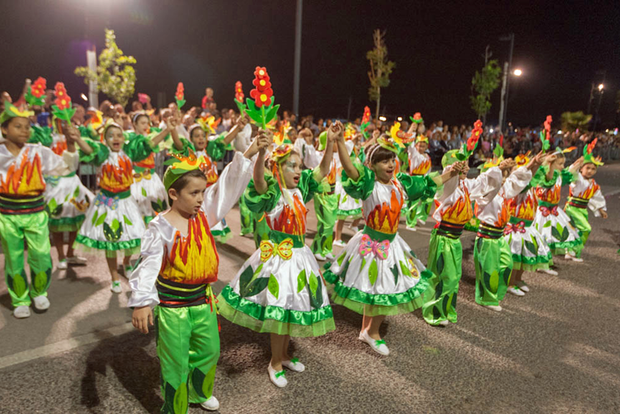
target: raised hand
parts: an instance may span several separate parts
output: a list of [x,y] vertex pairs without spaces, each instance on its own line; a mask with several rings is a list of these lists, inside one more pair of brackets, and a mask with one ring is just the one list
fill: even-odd
[[509,158],[502,161],[499,166],[500,170],[504,171],[509,170],[510,170],[516,165],[515,161],[511,158]]
[[529,163],[527,164],[527,168],[532,171],[536,170],[541,166],[547,156],[541,150],[537,155],[530,159]]
[[327,138],[328,142],[332,143],[337,140],[344,140],[344,128],[341,122],[340,121],[336,121],[328,128],[327,133]]

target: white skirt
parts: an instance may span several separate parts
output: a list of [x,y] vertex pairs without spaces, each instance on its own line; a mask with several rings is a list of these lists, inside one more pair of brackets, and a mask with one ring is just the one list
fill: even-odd
[[73,174],[68,176],[45,176],[46,188],[44,196],[49,212],[49,223],[51,232],[72,231],[77,231],[81,225],[85,218],[85,214],[95,197],[93,193],[87,188],[82,183],[77,175]]
[[139,207],[141,215],[144,217],[152,218],[158,213],[165,211],[168,207],[167,194],[164,186],[159,176],[155,173],[145,175],[137,173],[134,173],[134,177],[138,176],[131,186],[131,192],[132,196],[137,203]]
[[567,248],[570,250],[578,246],[582,243],[580,238],[579,231],[570,224],[570,219],[563,209],[558,208],[554,211],[558,214],[549,213],[546,217],[542,212],[540,205],[534,219],[533,224],[545,240],[553,254],[564,254]]

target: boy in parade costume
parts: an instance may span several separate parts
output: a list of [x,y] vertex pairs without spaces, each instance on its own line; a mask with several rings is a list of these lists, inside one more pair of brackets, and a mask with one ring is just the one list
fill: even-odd
[[98,167],[98,185],[100,189],[86,214],[86,218],[76,239],[76,250],[85,252],[96,251],[104,251],[112,281],[111,290],[115,293],[121,293],[122,289],[117,268],[117,253],[122,250],[125,254],[124,263],[126,274],[131,268],[129,263],[131,255],[140,251],[140,240],[145,230],[145,224],[138,205],[131,193],[131,186],[133,182],[133,163],[145,160],[167,133],[171,133],[176,146],[181,147],[175,128],[169,123],[166,134],[160,134],[152,140],[138,134],[130,141],[126,143],[121,126],[113,121],[108,119],[102,131],[103,142],[78,137],[76,142],[80,147],[81,162],[92,164]]
[[460,239],[464,226],[473,216],[472,201],[488,203],[494,197],[502,183],[502,170],[510,167],[506,164],[491,168],[474,179],[467,179],[468,166],[467,160],[475,150],[482,131],[482,124],[478,119],[470,137],[460,150],[452,150],[443,155],[442,162],[444,172],[453,169],[460,173],[445,183],[442,190],[435,196],[436,209],[433,216],[437,223],[431,234],[429,251],[428,268],[433,274],[432,284],[435,294],[425,299],[422,311],[425,321],[430,324],[446,326],[450,322],[457,323],[456,304],[460,279],[462,274],[462,247]]
[[362,201],[365,227],[350,240],[337,260],[326,265],[325,279],[334,286],[333,302],[363,315],[359,340],[365,342],[376,352],[382,355],[389,355],[389,349],[379,333],[380,326],[386,316],[412,312],[423,304],[423,296],[429,287],[428,281],[433,276],[416,257],[412,250],[397,232],[402,208],[406,200],[429,197],[435,192],[437,186],[454,174],[456,170],[447,172],[436,180],[423,176],[412,176],[402,173],[395,175],[397,154],[399,150],[395,144],[381,137],[368,148],[365,165],[353,163],[347,154],[344,138],[341,132],[336,138],[343,167],[342,178],[343,186],[349,195]]
[[[5,257],[5,265],[4,272],[7,286],[16,318],[26,318],[30,316],[30,305],[33,301],[36,309],[42,311],[48,309],[50,305],[47,294],[51,279],[51,264],[48,219],[44,194],[46,187],[44,175],[65,175],[77,169],[79,158],[75,148],[72,134],[67,137],[67,148],[61,156],[39,144],[27,144],[30,137],[30,119],[34,112],[19,109],[5,100],[4,110],[0,116],[0,126],[4,139],[0,144],[0,240]],[[31,281],[29,285],[24,268],[24,243],[28,245],[28,263],[30,267]],[[59,110],[66,109],[67,97],[58,97],[56,104]]]
[[[578,230],[570,224],[570,219],[564,211],[558,207],[561,195],[561,187],[571,183],[576,179],[584,158],[580,158],[567,168],[563,168],[566,160],[564,153],[572,151],[574,147],[564,150],[557,148],[546,158],[544,163],[539,169],[532,180],[538,202],[538,209],[533,223],[547,243],[553,255],[569,253],[569,258],[578,262],[583,260],[571,255],[570,252],[580,252],[583,246]],[[544,151],[548,151],[550,147],[549,137],[550,133],[551,116],[548,116],[545,122],[545,129],[540,133]]]
[[489,169],[504,164],[502,171],[504,177],[503,183],[493,197],[487,197],[477,200],[475,206],[475,213],[480,221],[474,247],[474,260],[476,275],[475,302],[497,312],[503,310],[499,304],[503,299],[509,286],[513,265],[512,253],[510,245],[504,237],[504,232],[509,219],[509,200],[517,196],[527,187],[536,171],[542,162],[542,152],[530,160],[528,164],[511,171],[516,164],[512,159],[503,160],[503,149],[500,143],[495,150],[495,157],[483,165],[482,174]]
[[140,259],[130,278],[132,293],[128,306],[133,308],[133,325],[143,333],[148,333],[148,327],[155,325],[157,334],[157,352],[161,366],[161,390],[164,401],[161,413],[187,413],[189,403],[198,403],[207,410],[218,410],[219,401],[212,395],[216,368],[220,350],[216,303],[211,284],[217,281],[219,259],[214,239],[210,231],[210,223],[218,223],[230,210],[238,200],[250,179],[254,162],[250,158],[269,144],[269,139],[263,134],[244,154],[236,152],[233,161],[223,171],[217,182],[205,189],[207,179],[202,170],[207,160],[190,152],[188,158],[177,154],[168,162],[170,166],[163,177],[170,201],[171,208],[151,221],[142,239]]
[[591,226],[588,221],[588,208],[594,212],[595,217],[602,217],[607,220],[606,202],[599,186],[593,178],[597,171],[598,167],[604,165],[599,158],[595,158],[592,153],[598,139],[594,139],[591,143],[584,147],[583,154],[583,163],[574,182],[571,183],[569,189],[569,197],[565,207],[565,212],[570,218],[571,224],[579,230],[583,247],[576,249],[569,249],[564,258],[582,262],[581,253],[591,231]]

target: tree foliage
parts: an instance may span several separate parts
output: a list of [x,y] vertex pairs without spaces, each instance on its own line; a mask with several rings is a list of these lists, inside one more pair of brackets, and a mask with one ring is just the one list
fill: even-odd
[[389,77],[395,66],[394,61],[389,61],[387,57],[388,53],[385,41],[385,31],[381,32],[378,28],[373,33],[374,48],[366,53],[366,57],[370,63],[370,71],[368,71],[368,75],[370,83],[369,92],[369,100],[377,102],[376,112],[377,119],[379,115],[381,92],[381,88],[388,87],[390,82]]
[[113,30],[105,29],[105,47],[99,56],[96,73],[87,67],[78,67],[74,70],[76,75],[84,78],[86,84],[92,81],[97,81],[97,89],[105,94],[112,100],[125,106],[135,91],[136,73],[134,67],[136,60],[133,56],[126,56],[116,43],[116,37]]
[[561,114],[561,127],[563,131],[567,131],[572,132],[578,129],[581,131],[586,131],[589,124],[592,118],[592,115],[587,115],[582,111],[570,112],[568,111]]
[[472,94],[470,98],[471,107],[476,113],[479,118],[484,117],[489,111],[491,107],[490,96],[499,86],[500,82],[501,70],[497,60],[491,60],[482,68],[481,72],[477,71],[472,79]]

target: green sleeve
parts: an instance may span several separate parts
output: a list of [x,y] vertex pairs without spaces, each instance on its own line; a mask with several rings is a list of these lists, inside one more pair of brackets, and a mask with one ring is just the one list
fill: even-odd
[[221,160],[224,156],[226,152],[226,146],[224,143],[224,136],[219,136],[218,138],[209,141],[206,150],[209,156],[213,161],[217,161]]
[[564,168],[561,172],[562,182],[562,186],[565,186],[570,184],[575,181],[576,177],[576,174],[571,173],[568,168]]
[[358,170],[359,176],[358,180],[354,181],[348,177],[345,170],[342,171],[341,178],[343,188],[347,194],[356,199],[365,200],[370,196],[374,188],[375,180],[375,175],[373,171],[359,163],[354,163],[355,168]]
[[147,158],[150,154],[154,152],[150,139],[141,135],[134,134],[132,138],[127,141],[123,147],[123,150],[132,161],[137,162],[141,161]]
[[409,201],[420,199],[428,199],[434,197],[437,190],[437,185],[430,176],[413,176],[399,172],[396,177],[400,182],[407,194]]
[[180,142],[181,141],[183,145],[183,148],[180,152],[173,144],[170,150],[171,153],[176,154],[180,154],[184,156],[189,156],[190,151],[195,152],[196,152],[194,145],[191,142],[184,138],[180,138]]
[[107,159],[109,155],[109,150],[106,145],[91,139],[87,138],[82,138],[94,151],[90,154],[85,154],[80,148],[79,152],[80,158],[80,162],[91,164],[98,166],[104,163]]
[[256,213],[263,213],[268,212],[274,209],[281,195],[281,193],[275,178],[269,173],[265,174],[265,178],[268,188],[266,192],[260,195],[256,190],[253,179],[249,183],[244,195],[246,205],[251,212]]
[[314,170],[303,170],[298,184],[298,187],[302,193],[303,200],[304,204],[310,201],[316,192],[320,192],[320,182],[316,181],[315,171],[318,171],[318,167]]
[[539,186],[545,188],[550,188],[554,186],[559,174],[565,174],[557,170],[554,170],[553,176],[551,180],[547,180],[546,176],[550,168],[546,165],[542,165],[537,171],[529,184],[533,187],[537,187]]
[[90,124],[86,126],[80,125],[78,128],[81,137],[89,138],[96,141],[100,139],[99,135]]
[[41,127],[36,125],[31,127],[31,134],[28,143],[39,143],[46,147],[51,147],[53,143],[53,139],[51,133],[51,129],[48,127]]

